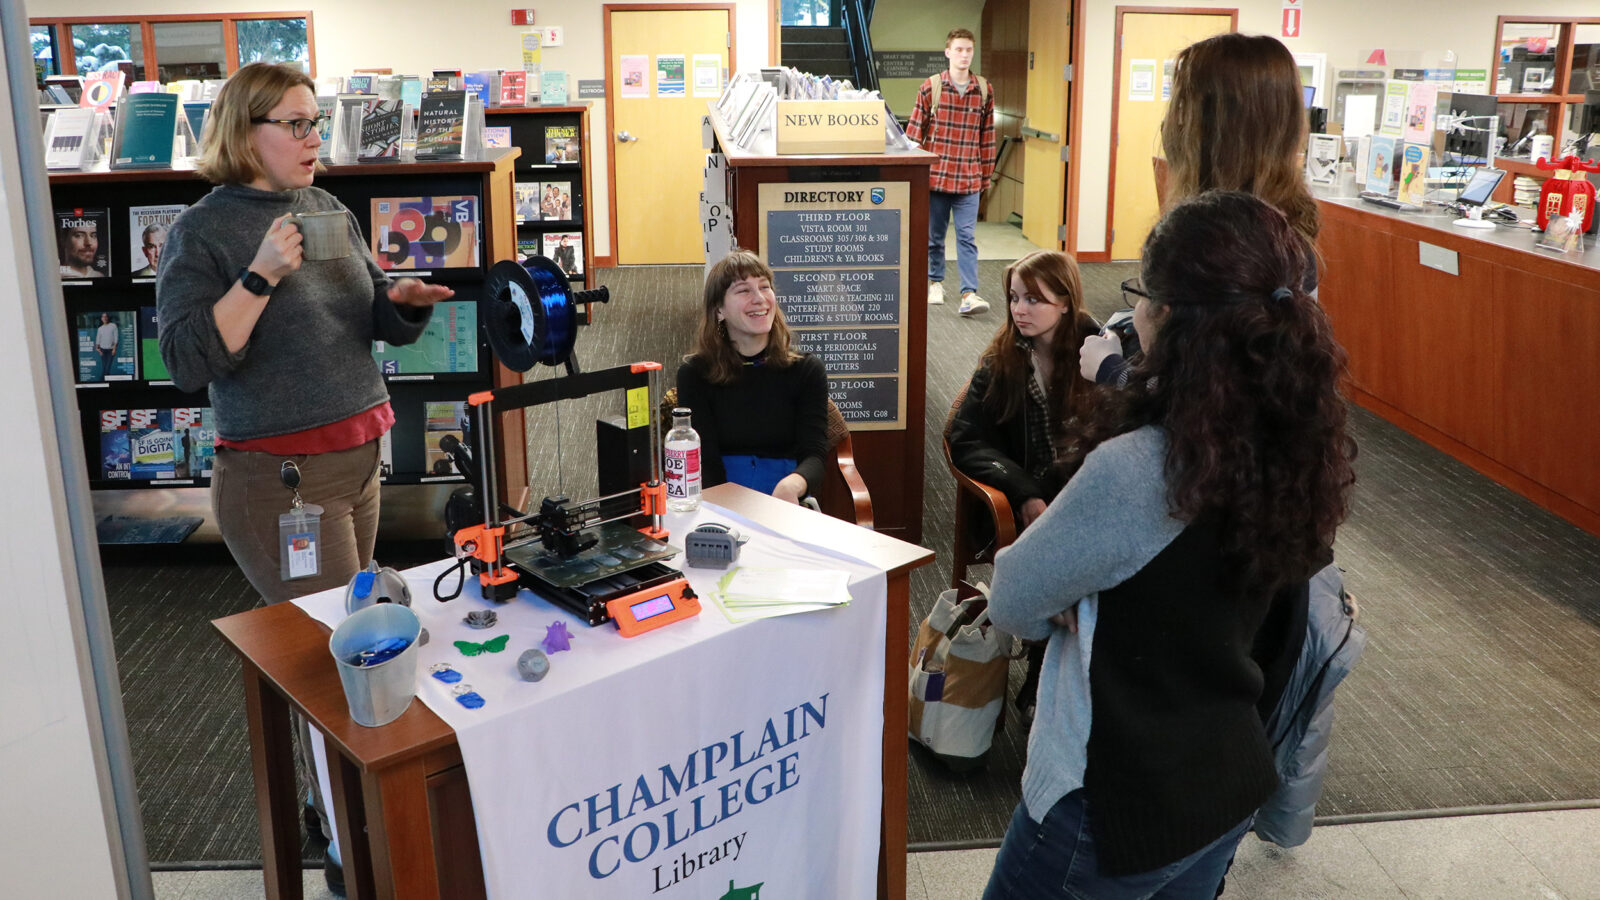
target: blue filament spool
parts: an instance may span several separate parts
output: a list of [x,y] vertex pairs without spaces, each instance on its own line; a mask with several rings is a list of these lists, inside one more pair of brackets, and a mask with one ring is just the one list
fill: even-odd
[[577,333],[576,306],[568,277],[550,259],[534,255],[521,264],[506,260],[497,263],[490,269],[480,307],[480,316],[495,354],[506,367],[521,372],[529,371],[536,363],[553,366],[563,364],[571,356]]

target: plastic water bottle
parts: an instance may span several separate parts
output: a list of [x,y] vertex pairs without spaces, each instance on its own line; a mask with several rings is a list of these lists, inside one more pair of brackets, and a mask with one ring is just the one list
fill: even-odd
[[691,409],[681,407],[673,410],[673,427],[665,437],[665,480],[668,509],[677,512],[690,512],[699,508],[701,489],[701,443],[699,435],[690,425]]

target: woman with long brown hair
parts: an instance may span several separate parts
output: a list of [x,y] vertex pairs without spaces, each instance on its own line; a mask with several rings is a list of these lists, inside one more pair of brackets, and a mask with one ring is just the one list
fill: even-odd
[[702,483],[707,487],[731,481],[794,503],[820,485],[826,451],[827,388],[824,367],[817,357],[792,351],[789,331],[774,295],[772,270],[756,254],[738,249],[712,267],[704,283],[702,313],[692,353],[685,357],[677,373],[678,402],[692,411],[694,427],[701,437]]
[[1019,805],[997,858],[985,899],[1108,896],[1212,898],[1251,815],[1278,783],[1259,708],[1269,677],[1259,662],[1302,635],[1270,625],[1273,611],[1323,565],[1348,508],[1354,452],[1338,387],[1346,362],[1323,312],[1302,286],[1314,256],[1286,215],[1249,193],[1206,192],[1178,204],[1159,222],[1144,245],[1143,292],[1133,317],[1145,349],[1127,386],[1100,403],[1071,463],[1077,470],[1054,504],[996,560],[990,612],[994,624],[1023,638],[1049,640]]
[[[965,475],[1001,490],[1009,500],[1019,531],[1034,523],[1063,484],[1055,464],[1063,457],[1082,417],[1088,412],[1091,387],[1076,377],[1076,349],[1085,336],[1095,334],[1096,323],[1083,309],[1081,279],[1075,259],[1058,251],[1035,251],[1012,264],[1003,274],[1008,313],[986,350],[951,421],[948,438],[952,463]],[[1042,648],[1030,650],[1027,674],[1015,703],[1026,718],[1032,715]],[[972,536],[975,546],[984,547],[994,539],[986,520],[973,523],[983,531]]]
[[[1297,234],[1314,247],[1320,225],[1318,208],[1305,183],[1299,160],[1308,129],[1298,65],[1288,48],[1271,36],[1228,33],[1201,40],[1180,51],[1176,60],[1170,102],[1160,128],[1163,159],[1157,159],[1156,176],[1165,209],[1208,190],[1238,190],[1253,194],[1284,212]],[[1079,360],[1082,377],[1104,384],[1124,384],[1127,371],[1120,342],[1114,334],[1092,336],[1083,342]],[[1317,283],[1316,268],[1311,266],[1302,287],[1313,292]]]

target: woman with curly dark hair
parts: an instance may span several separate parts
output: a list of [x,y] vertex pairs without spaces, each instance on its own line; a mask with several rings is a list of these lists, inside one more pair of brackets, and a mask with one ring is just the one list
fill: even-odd
[[1347,514],[1354,451],[1338,386],[1346,360],[1322,311],[1303,288],[1312,253],[1282,212],[1244,192],[1210,192],[1175,206],[1156,227],[1144,245],[1143,290],[1134,318],[1145,351],[1127,387],[1098,408],[1075,473],[1055,502],[996,562],[990,611],[993,623],[1026,639],[1049,639],[1022,792],[985,895],[990,900],[1063,896],[1212,897],[1251,814],[1277,786],[1273,757],[1257,707],[1269,689],[1260,659],[1282,655],[1270,646],[1300,639],[1293,629],[1268,627],[1270,613],[1327,561],[1336,530]]

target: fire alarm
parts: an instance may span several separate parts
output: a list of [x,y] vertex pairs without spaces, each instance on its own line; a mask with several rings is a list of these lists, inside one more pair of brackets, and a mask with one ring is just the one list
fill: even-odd
[[535,10],[532,8],[522,8],[520,9],[513,9],[511,13],[511,21],[513,25],[531,25],[535,24]]

